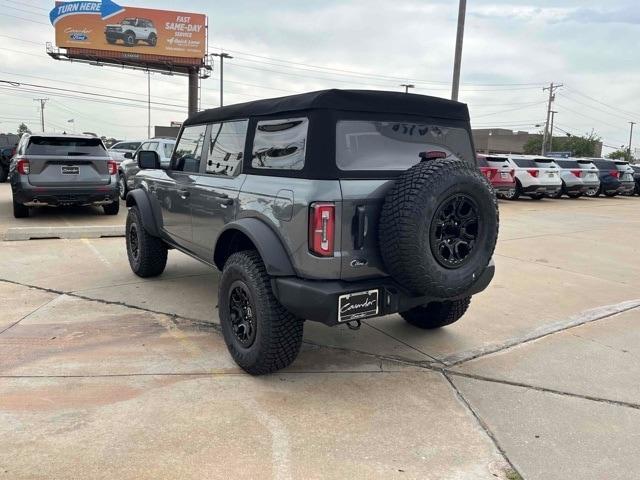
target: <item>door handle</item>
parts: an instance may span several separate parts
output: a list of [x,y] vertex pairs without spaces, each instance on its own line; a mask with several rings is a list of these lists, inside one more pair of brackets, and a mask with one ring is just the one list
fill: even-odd
[[179,191],[181,199],[186,199],[190,196],[190,192],[187,190],[181,190]]
[[217,197],[218,200],[221,205],[226,206],[231,206],[234,202],[235,201],[231,198]]

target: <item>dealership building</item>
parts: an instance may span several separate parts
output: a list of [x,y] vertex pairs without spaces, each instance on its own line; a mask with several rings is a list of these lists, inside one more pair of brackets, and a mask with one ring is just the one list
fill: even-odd
[[[524,147],[531,138],[541,137],[541,134],[534,134],[524,131],[514,131],[507,129],[497,129],[473,129],[472,131],[475,148],[478,153],[497,153],[506,154],[510,153],[519,154],[524,154]],[[597,142],[595,149],[595,156],[600,157],[602,153],[602,142]],[[566,138],[564,137],[553,137],[556,138]]]

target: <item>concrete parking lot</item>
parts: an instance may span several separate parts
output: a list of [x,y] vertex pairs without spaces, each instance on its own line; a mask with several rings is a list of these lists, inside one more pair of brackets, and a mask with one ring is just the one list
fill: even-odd
[[418,331],[396,315],[367,321],[359,332],[306,323],[302,354],[292,366],[272,376],[256,378],[244,374],[232,361],[217,328],[216,296],[218,273],[177,252],[171,252],[165,274],[149,281],[134,276],[129,269],[123,238],[116,236],[127,211],[109,218],[96,209],[51,210],[17,222],[12,218],[8,184],[0,185],[0,236],[27,239],[34,227],[56,227],[49,237],[84,237],[0,241],[0,479],[57,478],[276,478],[557,479],[627,479],[640,477],[640,328],[640,258],[637,237],[640,225],[640,197],[500,202],[501,230],[496,256],[497,275],[489,289],[474,298],[469,313],[459,323],[438,331]]

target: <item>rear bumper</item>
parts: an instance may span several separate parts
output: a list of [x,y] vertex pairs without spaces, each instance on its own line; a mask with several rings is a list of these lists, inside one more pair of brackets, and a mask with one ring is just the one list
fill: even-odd
[[100,205],[112,203],[119,200],[117,185],[110,185],[92,188],[79,189],[61,188],[40,188],[32,187],[28,189],[20,188],[14,188],[13,196],[17,202],[31,207],[44,206],[77,205]]
[[619,188],[618,189],[618,193],[625,194],[632,193],[635,189],[635,182],[621,182],[621,184]]
[[424,296],[416,296],[411,294],[389,277],[353,282],[337,281],[321,281],[307,280],[296,277],[275,277],[272,281],[272,285],[275,296],[284,307],[295,315],[306,320],[316,321],[331,326],[338,324],[338,309],[339,297],[346,294],[378,289],[379,309],[377,317],[405,311],[417,306],[426,304],[433,301],[444,301],[467,297],[483,291],[490,284],[495,272],[495,266],[492,259],[484,272],[467,292],[456,297],[447,299]]
[[559,185],[532,185],[527,187],[523,187],[522,191],[524,195],[535,194],[539,194],[554,195],[558,193],[562,188],[561,184]]

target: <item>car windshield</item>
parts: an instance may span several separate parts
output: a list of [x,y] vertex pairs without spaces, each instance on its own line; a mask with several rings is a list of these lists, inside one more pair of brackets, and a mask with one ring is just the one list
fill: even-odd
[[96,138],[50,137],[31,137],[25,153],[31,155],[77,156],[107,156],[106,151],[100,139]]
[[126,19],[122,21],[122,25],[128,25],[135,26],[136,24],[136,19]]
[[429,154],[447,156],[453,155],[468,161],[474,162],[474,155],[468,130],[460,128],[421,123],[386,121],[363,121],[349,120],[337,122],[336,133],[336,163],[341,170],[352,171],[357,170],[364,171],[405,170],[420,161],[422,155]]

